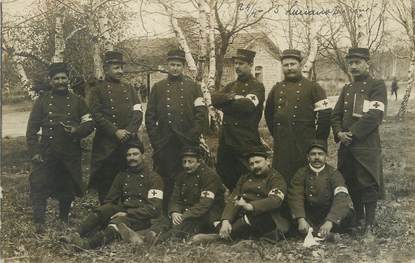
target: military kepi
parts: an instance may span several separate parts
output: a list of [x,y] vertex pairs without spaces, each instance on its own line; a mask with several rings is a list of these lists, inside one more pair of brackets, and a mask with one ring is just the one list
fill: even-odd
[[182,152],[182,157],[189,156],[200,158],[201,157],[200,148],[195,146],[185,146]]
[[327,147],[327,143],[325,141],[316,139],[317,140],[312,140],[308,147],[307,152],[308,153],[314,148],[318,148],[322,150],[326,153],[328,152]]
[[104,55],[104,63],[107,64],[125,64],[125,60],[124,62],[123,57],[122,53],[121,53],[117,51],[107,51]]
[[53,63],[49,65],[48,70],[48,75],[49,77],[53,77],[55,75],[59,73],[68,73],[68,68],[66,63],[60,62],[58,63]]
[[127,152],[129,148],[138,148],[143,155],[144,151],[145,151],[144,146],[140,139],[136,136],[132,136],[125,144],[125,148]]
[[258,156],[266,158],[270,157],[271,154],[270,153],[265,146],[261,145],[257,145],[259,146],[252,147],[245,155],[245,156],[247,159],[255,156]]
[[353,58],[361,58],[367,60],[369,60],[369,49],[367,48],[350,48],[347,55],[346,54],[346,59]]
[[167,54],[167,60],[180,60],[184,62],[186,62],[185,56],[185,52],[183,50],[177,49],[173,49],[175,50],[170,50]]
[[302,60],[302,58],[301,51],[294,49],[287,49],[282,52],[281,59],[289,58],[293,58],[296,59],[301,62]]
[[255,57],[256,53],[256,52],[250,50],[244,49],[237,49],[236,55],[232,57],[234,58],[232,59],[239,59],[246,62],[251,63],[252,63]]

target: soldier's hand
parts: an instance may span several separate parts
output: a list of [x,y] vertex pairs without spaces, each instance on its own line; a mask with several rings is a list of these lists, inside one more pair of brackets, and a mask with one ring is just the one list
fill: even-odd
[[347,146],[351,144],[352,140],[352,133],[350,132],[338,132],[337,135],[342,143],[346,145]]
[[125,212],[118,212],[112,216],[111,215],[111,219],[115,219],[114,218],[127,216],[127,213]]
[[126,142],[128,139],[130,135],[130,132],[126,131],[128,130],[122,129],[118,129],[115,133],[116,136],[118,140],[122,143]]
[[222,223],[221,228],[219,232],[220,237],[225,239],[229,238],[232,230],[232,226],[229,221],[230,220],[223,220]]
[[324,237],[323,238],[327,236],[329,234],[333,227],[333,223],[330,221],[326,221],[320,228],[318,234],[316,234],[320,237]]
[[65,132],[72,134],[76,132],[77,128],[71,125],[67,125],[62,122],[60,123],[64,129]]
[[43,159],[41,155],[40,154],[36,154],[32,157],[32,161],[40,163],[43,162]]
[[248,203],[245,199],[241,198],[236,200],[235,201],[235,206],[239,206],[243,208],[244,210],[249,211],[253,211],[253,207],[252,204]]
[[310,227],[311,227],[307,221],[303,218],[299,218],[298,221],[298,230],[301,234],[305,235],[307,234]]
[[173,224],[175,225],[179,225],[182,224],[183,220],[183,217],[181,213],[173,212],[171,215]]

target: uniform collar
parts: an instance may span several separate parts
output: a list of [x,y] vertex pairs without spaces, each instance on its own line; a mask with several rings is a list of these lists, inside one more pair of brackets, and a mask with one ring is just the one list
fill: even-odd
[[268,176],[271,172],[272,174],[272,169],[270,166],[269,169],[265,172],[259,175],[256,174],[252,172],[250,172],[250,175],[255,178],[259,178]]
[[247,74],[249,75],[238,75],[237,80],[242,82],[246,82],[252,79],[253,79],[253,75],[251,74]]
[[179,81],[183,80],[183,74],[182,74],[178,76],[173,76],[169,74],[168,75],[168,80],[171,81]]
[[318,174],[317,175],[325,169],[326,165],[325,165],[322,167],[318,169],[313,167],[310,163],[309,165],[309,167],[314,173]]
[[60,91],[53,89],[51,91],[53,95],[66,96],[69,94],[69,89],[64,90]]
[[107,77],[106,76],[105,80],[112,83],[119,83],[122,81],[119,79],[115,79]]
[[284,81],[289,82],[301,82],[303,80],[303,76],[301,74],[299,75],[295,76],[297,77],[292,77],[288,78],[286,77],[285,76]]
[[144,170],[144,164],[139,165],[134,167],[127,167],[126,171],[130,173],[137,174],[135,173],[139,173]]
[[354,82],[365,81],[367,81],[370,77],[370,75],[368,74],[364,74],[366,75],[361,75],[357,77],[355,77]]

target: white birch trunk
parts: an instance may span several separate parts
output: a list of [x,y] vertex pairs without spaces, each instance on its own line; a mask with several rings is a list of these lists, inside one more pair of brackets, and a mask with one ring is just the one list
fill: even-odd
[[[207,15],[208,19],[209,33],[208,32],[209,40],[209,67],[208,80],[207,84],[209,89],[213,89],[215,84],[216,66],[215,42],[215,15],[213,11],[213,7],[216,1],[212,0],[211,0],[208,11]],[[211,101],[209,97],[209,106],[211,103]],[[209,96],[210,98],[210,94],[209,92]]]
[[306,78],[310,78],[310,76],[311,70],[315,62],[317,54],[318,46],[318,41],[317,37],[318,37],[317,31],[317,27],[315,21],[311,17],[311,21],[308,25],[310,28],[310,39],[311,37],[309,56],[308,54],[307,60],[302,69],[303,76]]
[[104,77],[103,65],[101,57],[101,52],[99,43],[98,38],[98,34],[93,21],[92,16],[90,19],[89,17],[88,25],[90,33],[92,34],[94,39],[93,44],[93,53],[94,71],[94,75],[96,79],[103,79]]
[[[367,48],[369,48],[369,37],[368,26],[368,22],[367,17],[368,19],[368,14],[362,12],[357,15],[357,41],[358,47]],[[365,1],[361,1],[361,3],[357,7],[362,9],[362,10],[367,8],[367,5]],[[369,12],[373,12],[373,10],[369,10]]]
[[99,18],[99,26],[101,34],[101,38],[103,39],[102,44],[105,53],[107,51],[112,51],[114,48],[112,42],[110,41],[111,37],[109,31],[110,26],[109,23],[110,22],[108,18],[104,12],[102,11],[100,11]]
[[64,62],[64,57],[65,43],[63,35],[63,15],[58,14],[56,17],[55,34],[55,46],[54,55],[52,59],[52,63],[59,63]]

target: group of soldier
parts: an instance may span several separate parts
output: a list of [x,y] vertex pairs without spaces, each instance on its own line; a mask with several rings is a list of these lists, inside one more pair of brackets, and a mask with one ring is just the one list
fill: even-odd
[[[239,48],[233,58],[237,79],[211,94],[212,106],[224,113],[218,142],[217,161],[214,169],[205,164],[199,142],[208,125],[208,110],[199,85],[183,74],[186,65],[185,54],[182,50],[170,50],[167,55],[168,78],[155,83],[150,92],[145,114],[138,95],[134,88],[122,81],[124,60],[121,52],[111,51],[104,54],[105,79],[96,83],[86,95],[86,101],[69,90],[67,65],[63,63],[50,64],[48,74],[51,90],[41,94],[34,104],[27,126],[27,144],[32,157],[33,168],[30,177],[30,190],[35,228],[40,233],[45,231],[45,213],[49,196],[59,200],[59,219],[68,223],[72,201],[86,190],[82,181],[80,140],[95,131],[92,148],[91,173],[88,188],[97,190],[100,204],[79,226],[76,232],[61,239],[84,248],[94,248],[120,238],[132,242],[161,242],[173,238],[190,238],[193,242],[265,236],[277,238],[296,231],[306,235],[310,230],[326,239],[333,231],[343,231],[348,227],[361,230],[365,235],[373,231],[377,202],[383,191],[381,148],[378,129],[385,111],[387,96],[384,81],[371,78],[369,71],[369,51],[364,48],[350,48],[346,58],[353,81],[343,87],[334,109],[330,107],[324,89],[301,75],[301,51],[289,49],[282,52],[281,60],[285,80],[275,84],[266,99],[264,85],[251,75],[255,52]],[[153,167],[146,167],[144,160],[144,148],[139,131],[144,118],[152,149]],[[331,127],[338,146],[338,169],[327,164],[327,140]],[[262,141],[258,127],[263,111],[268,128],[273,138],[273,152],[272,156]]]

